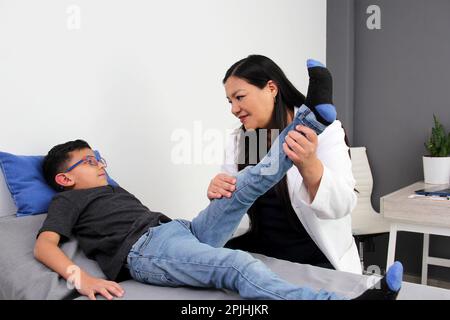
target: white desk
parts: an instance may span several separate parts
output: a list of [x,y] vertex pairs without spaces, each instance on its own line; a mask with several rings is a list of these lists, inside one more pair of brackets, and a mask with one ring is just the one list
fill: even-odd
[[419,182],[382,197],[380,200],[380,212],[391,222],[388,251],[387,267],[393,264],[395,257],[396,239],[398,231],[404,231],[422,233],[424,234],[422,268],[422,275],[421,284],[427,284],[428,265],[434,265],[450,267],[450,260],[446,259],[431,257],[429,255],[429,234],[446,236],[450,236],[450,200],[432,200],[429,198],[407,198],[417,190],[429,186],[421,182]]

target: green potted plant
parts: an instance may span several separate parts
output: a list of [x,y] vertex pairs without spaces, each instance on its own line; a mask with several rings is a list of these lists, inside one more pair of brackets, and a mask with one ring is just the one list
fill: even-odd
[[434,126],[428,141],[424,144],[429,153],[429,155],[423,157],[424,175],[425,183],[432,184],[446,184],[450,183],[450,133],[447,135],[444,128],[435,115],[433,115],[434,119]]

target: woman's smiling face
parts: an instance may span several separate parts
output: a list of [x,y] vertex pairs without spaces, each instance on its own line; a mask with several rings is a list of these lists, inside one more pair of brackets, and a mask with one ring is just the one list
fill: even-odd
[[231,112],[239,119],[247,131],[248,129],[267,128],[271,120],[274,109],[274,101],[278,91],[276,84],[272,81],[268,81],[267,85],[261,89],[249,83],[243,79],[231,75],[225,82],[225,89],[227,98],[232,107]]

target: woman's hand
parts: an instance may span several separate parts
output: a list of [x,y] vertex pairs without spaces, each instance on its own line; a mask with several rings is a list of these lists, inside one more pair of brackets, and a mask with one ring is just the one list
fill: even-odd
[[323,173],[323,166],[321,162],[317,157],[316,153],[318,144],[318,136],[313,130],[305,126],[300,125],[296,127],[297,131],[293,130],[289,132],[283,144],[283,149],[288,157],[292,160],[294,164],[298,169],[301,175],[310,195],[311,201],[313,201],[318,190]]
[[221,173],[214,177],[211,181],[208,188],[207,194],[208,200],[219,199],[224,196],[230,198],[235,189],[236,178],[232,176],[225,174]]
[[305,126],[298,125],[295,130],[290,131],[286,137],[285,142],[283,145],[283,149],[289,158],[294,162],[295,166],[301,170],[302,167],[307,167],[317,161],[316,150],[317,150],[318,140],[317,134],[311,129]]

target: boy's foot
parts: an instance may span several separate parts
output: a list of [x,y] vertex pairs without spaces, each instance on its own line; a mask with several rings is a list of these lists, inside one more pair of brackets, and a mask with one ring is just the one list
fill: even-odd
[[315,60],[309,59],[307,62],[308,72],[310,77],[307,96],[306,97],[305,104],[315,115],[318,121],[327,126],[336,120],[336,110],[332,100],[332,76],[328,69],[321,63]]
[[403,267],[401,263],[397,261],[389,268],[386,274],[379,282],[356,298],[353,300],[395,300],[397,297],[400,290],[403,276]]

